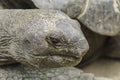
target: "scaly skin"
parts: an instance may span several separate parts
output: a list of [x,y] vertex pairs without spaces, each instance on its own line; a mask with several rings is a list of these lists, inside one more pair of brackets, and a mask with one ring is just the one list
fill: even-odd
[[40,70],[42,69],[37,69],[26,66],[20,65],[10,65],[8,66],[4,66],[0,67],[0,80],[111,80],[111,79],[96,77],[92,74],[90,73],[85,73],[79,69],[74,68],[70,67],[61,68],[45,69]]
[[70,66],[74,66],[80,62],[83,56],[87,52],[88,48],[88,44],[80,28],[80,26],[78,22],[69,18],[68,16],[63,13],[59,11],[51,10],[46,10],[40,9],[38,10],[0,10],[0,49],[1,59],[2,63],[9,61],[10,63],[11,59],[16,60],[16,61],[24,64],[29,65],[35,66],[40,68],[51,67]]

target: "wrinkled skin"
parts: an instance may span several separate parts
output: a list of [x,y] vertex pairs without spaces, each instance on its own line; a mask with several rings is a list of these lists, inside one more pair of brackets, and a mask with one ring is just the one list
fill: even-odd
[[34,66],[41,68],[50,67],[72,66],[73,66],[79,63],[81,60],[83,56],[87,52],[88,48],[88,44],[81,30],[80,31],[80,26],[78,22],[69,18],[68,16],[61,12],[52,10],[1,10],[0,13],[1,17],[0,15],[0,48],[1,52],[0,53],[2,55],[6,54],[11,55],[8,57],[12,58],[18,62],[28,65],[28,64]]

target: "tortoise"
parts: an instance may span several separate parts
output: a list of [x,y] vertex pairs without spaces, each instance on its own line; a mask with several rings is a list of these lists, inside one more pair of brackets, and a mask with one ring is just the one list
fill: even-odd
[[[3,3],[4,8],[15,9],[33,9],[37,8],[48,9],[52,9],[59,10],[65,13],[73,19],[74,19],[78,20],[81,25],[83,32],[85,35],[87,39],[90,46],[90,48],[88,52],[85,56],[82,61],[83,63],[81,64],[85,63],[91,59],[93,59],[93,57],[97,55],[98,58],[101,54],[95,54],[98,50],[102,48],[103,50],[102,46],[106,45],[109,38],[111,38],[113,36],[119,35],[120,27],[119,28],[120,22],[119,24],[120,17],[119,19],[120,15],[119,12],[120,0],[85,0],[65,0],[67,1],[61,0],[26,0],[28,1],[23,0],[19,1],[20,0],[1,0],[2,5]],[[94,43],[95,40],[95,45]],[[21,1],[21,5],[20,3]],[[104,55],[103,53],[102,55]],[[109,55],[108,53],[107,55]]]
[[[69,66],[74,66],[80,62],[82,58],[85,54],[89,47],[86,39],[81,31],[79,22],[70,18],[65,14],[61,12],[56,10],[40,9],[35,9],[33,10],[0,10],[0,62],[0,79],[3,80],[11,80],[9,79],[16,80],[21,80],[19,79],[26,80],[24,79],[31,80],[42,80],[40,79],[51,80],[80,80],[88,79],[95,80],[111,80],[111,79],[95,77],[93,74],[89,73],[85,73],[82,71],[78,69]],[[18,63],[18,62],[23,64],[25,65],[21,65],[13,64],[14,63]],[[59,67],[65,67],[63,68],[57,68]],[[7,64],[12,64],[10,65],[5,65]],[[34,66],[35,67],[30,67],[30,66]]]
[[14,61],[10,59],[12,58],[18,62],[22,62],[21,63],[33,65],[39,68],[52,67],[72,66],[77,64],[81,61],[82,57],[87,51],[89,47],[87,41],[82,32],[80,28],[79,22],[76,21],[71,19],[66,15],[63,13],[59,11],[51,10],[46,10],[40,9],[42,10],[0,10],[0,56],[0,63],[2,66],[2,62],[4,64]]
[[[60,10],[66,13],[67,15],[69,15],[72,19],[75,19],[78,20],[80,22],[80,24],[82,24],[82,29],[85,34],[85,35],[87,37],[89,44],[92,44],[90,45],[90,49],[92,45],[93,48],[89,50],[89,51],[83,60],[88,60],[91,59],[91,54],[93,58],[93,55],[96,55],[96,54],[94,54],[96,51],[98,51],[98,49],[103,48],[101,46],[103,46],[105,44],[106,45],[106,43],[105,42],[108,41],[108,39],[112,40],[108,37],[107,36],[114,36],[119,34],[119,23],[117,21],[119,21],[119,14],[118,14],[118,9],[116,7],[119,7],[119,5],[117,6],[117,4],[119,4],[119,1],[118,0],[106,0],[105,2],[104,0],[100,0],[100,1],[99,0],[98,1],[96,0],[96,1],[93,1],[93,0],[66,0],[66,2],[67,4],[63,5],[62,8],[58,6],[58,8],[57,9]],[[27,6],[29,6],[29,9],[31,9],[31,7],[30,6],[34,6],[34,7],[32,7],[32,8],[47,8],[47,9],[51,9],[51,7],[49,8],[49,6],[44,6],[43,3],[41,4],[41,2],[36,2],[37,0],[33,0],[31,1],[31,0],[28,1],[25,1],[25,0],[21,0],[21,4],[18,5],[21,6],[20,8],[22,8],[22,9],[28,9],[28,7],[26,7],[24,6],[24,8],[23,8],[23,6],[20,5],[24,3],[24,4],[28,4]],[[11,8],[12,5],[12,10],[14,8],[16,9],[17,8],[18,9],[18,7],[15,4],[18,3],[18,0],[15,1],[14,0],[7,0],[7,1],[4,0],[1,0],[2,3],[3,3],[3,6],[5,6],[6,9],[6,5],[5,2],[8,2],[8,4],[7,4],[8,7],[8,4],[10,5],[9,8]],[[45,3],[54,3],[54,4],[59,4],[59,1],[58,0],[54,0],[54,1],[51,0],[44,0],[43,2],[46,1]],[[104,16],[102,14],[108,14],[106,13],[108,11],[108,13],[110,12],[113,12],[109,15],[110,19],[107,19],[107,17],[105,15]],[[114,21],[113,23],[116,23],[114,25],[117,25],[114,27],[113,26],[112,27],[111,26],[110,27],[108,25],[110,25],[111,21]],[[111,18],[114,18],[114,16],[117,16],[117,19],[114,19],[114,20],[109,21]],[[97,16],[99,15],[99,18],[96,17],[95,15],[93,15],[93,13],[96,13]],[[29,1],[35,4],[28,4]],[[97,43],[96,43],[93,46],[94,40],[96,41]],[[52,9],[56,9],[57,6],[56,7],[52,7]],[[61,3],[64,3],[65,1],[61,1]],[[104,20],[103,19],[106,19],[106,22],[104,22]],[[101,20],[99,20],[101,16],[102,17]],[[92,23],[91,19],[94,19]],[[92,8],[97,6],[97,8]],[[117,10],[117,12],[116,11],[114,11],[114,9]],[[56,1],[56,2],[54,3],[54,1]],[[113,6],[110,5],[113,4]],[[100,12],[103,12],[103,13],[100,13]],[[96,28],[96,25],[97,25],[97,28]],[[93,35],[96,35],[93,37]],[[96,45],[99,45],[96,47]],[[86,56],[88,57],[87,59]],[[104,5],[102,5],[104,3]],[[106,8],[104,9],[104,7]],[[93,11],[92,9],[94,9]],[[101,14],[100,16],[99,14]],[[98,21],[97,23],[96,21]],[[99,21],[101,22],[99,23]],[[102,23],[101,21],[103,21]],[[105,23],[107,23],[106,25]],[[89,28],[88,30],[87,28]],[[92,30],[91,32],[90,30]],[[92,49],[94,49],[93,51]],[[101,55],[100,53],[99,55]],[[57,2],[58,1],[58,3]],[[38,3],[40,3],[38,4]],[[11,4],[13,4],[11,5]],[[52,5],[54,5],[52,4]],[[80,4],[82,4],[80,5]],[[93,17],[91,18],[91,17]],[[102,19],[102,18],[104,18]],[[116,21],[116,20],[118,20]],[[101,26],[103,26],[101,27]],[[86,28],[86,27],[88,27]],[[89,30],[89,29],[91,29]],[[92,31],[94,31],[92,32]],[[94,32],[96,32],[94,33]],[[90,33],[88,34],[88,33]],[[93,34],[91,35],[91,34]],[[110,55],[108,54],[108,55]],[[88,59],[88,58],[90,58]],[[40,1],[40,0],[39,0]],[[42,5],[42,6],[41,5]],[[64,7],[63,7],[64,6]],[[115,15],[114,14],[115,14]],[[95,21],[95,22],[94,22]],[[94,23],[93,22],[94,22]],[[103,24],[104,24],[104,25]],[[91,40],[92,39],[92,40]],[[98,55],[98,54],[97,55]]]
[[[37,8],[48,9],[55,9],[60,10],[67,14],[68,15],[73,19],[75,19],[79,21],[83,28],[84,29],[82,29],[87,39],[90,46],[90,49],[83,60],[82,64],[86,63],[86,61],[94,59],[95,56],[97,56],[97,57],[101,55],[107,56],[109,57],[120,58],[120,53],[119,48],[120,50],[119,43],[120,25],[119,20],[120,22],[120,0],[65,0],[67,1],[59,0],[50,0],[52,1],[46,0],[31,0]],[[103,49],[103,52],[97,52],[95,51],[99,51],[99,49]],[[102,53],[107,53],[105,54],[100,54]],[[92,32],[88,31],[91,30]],[[117,53],[115,52],[116,50],[117,52]],[[116,36],[115,38],[113,37]],[[60,7],[59,5],[60,3]],[[92,34],[92,38],[91,36]],[[94,43],[95,41],[95,45]],[[112,44],[112,48],[111,46]],[[113,46],[114,44],[114,48]],[[86,27],[88,28],[85,28]],[[104,46],[106,47],[103,47]],[[110,49],[112,50],[109,50]]]
[[[100,35],[93,32],[88,29],[87,29],[85,25],[80,26],[82,27],[83,32],[84,32],[87,39],[89,43],[90,47],[89,51],[88,52],[82,60],[81,64],[82,62],[82,64],[84,63],[86,64],[89,59],[93,59],[90,57],[93,57],[94,53],[95,52],[100,48],[101,48],[102,45],[103,47],[105,40],[106,42],[106,37]],[[49,6],[52,6],[54,4],[58,5],[59,0],[53,0],[57,2],[52,2],[51,0],[51,2],[48,0],[44,0],[42,3],[50,3],[47,5],[49,5],[48,7],[41,4],[41,3],[37,2],[33,0],[34,1],[29,0],[25,1],[26,0],[21,0],[19,3],[19,0],[1,0],[2,6],[3,4],[4,9],[31,9],[31,5],[32,6],[33,6],[35,7],[32,7],[32,9],[36,8],[40,8],[40,7],[36,7],[40,5],[42,9],[43,8],[44,9],[46,9],[44,8],[49,9]],[[51,7],[58,10],[61,10],[65,13],[72,18],[77,20],[76,16],[77,17],[81,12],[81,15],[85,12],[83,8],[84,8],[88,7],[86,6],[88,4],[88,0],[66,0],[66,4],[63,3],[65,2],[62,0],[60,0],[60,2],[62,6],[59,7],[55,6],[57,7]],[[94,45],[92,41],[95,40],[96,43]],[[28,5],[24,5],[23,7],[23,4],[29,4],[27,3],[32,3]],[[39,3],[39,5],[36,6],[36,5],[34,5],[35,3],[36,2],[36,4]],[[82,4],[82,6],[79,6],[79,4]],[[27,7],[24,6],[29,6],[29,8]],[[37,0],[39,1],[41,2],[41,0]],[[65,5],[64,8],[63,5]],[[20,3],[21,1],[21,5]],[[84,5],[85,3],[86,5]],[[99,43],[98,41],[99,39]],[[96,45],[98,46],[95,46]]]

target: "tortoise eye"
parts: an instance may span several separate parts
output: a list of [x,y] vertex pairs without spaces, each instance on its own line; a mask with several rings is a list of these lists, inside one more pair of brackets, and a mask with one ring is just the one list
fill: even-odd
[[63,36],[62,35],[55,33],[57,34],[50,34],[46,37],[46,41],[51,45],[55,47],[56,46],[61,46],[63,43]]
[[26,44],[30,44],[31,42],[30,41],[26,39],[27,40],[24,40],[25,45]]
[[24,46],[29,47],[30,47],[31,43],[29,40],[25,39],[23,42]]
[[61,42],[60,39],[49,36],[50,37],[46,37],[46,40],[50,45],[55,46],[60,46]]
[[52,44],[56,45],[60,43],[60,39],[55,38],[53,37],[49,37],[50,40]]

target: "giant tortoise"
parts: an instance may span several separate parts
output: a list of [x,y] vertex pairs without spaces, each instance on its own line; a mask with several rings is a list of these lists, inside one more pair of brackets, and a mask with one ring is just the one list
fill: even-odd
[[[89,41],[90,48],[86,56],[83,60],[84,61],[91,59],[91,56],[95,55],[94,52],[96,52],[102,46],[106,45],[106,40],[108,40],[108,38],[114,36],[119,35],[120,29],[119,25],[120,25],[119,21],[120,17],[119,11],[120,7],[120,1],[118,0],[65,0],[67,1],[61,0],[26,0],[28,1],[23,0],[19,1],[20,0],[1,0],[1,2],[4,7],[4,8],[15,9],[32,9],[36,8],[49,9],[54,9],[63,11],[65,13],[73,19],[75,19],[79,21],[82,26],[82,29],[85,34],[86,37],[90,37],[86,39]],[[89,35],[90,34],[92,35]]]
[[[84,58],[82,63],[84,63],[89,60],[92,59],[97,56],[103,55],[112,57],[116,58],[116,55],[119,59],[120,56],[117,56],[119,55],[119,51],[117,54],[114,54],[115,49],[116,49],[116,45],[115,44],[114,49],[113,48],[112,52],[110,51],[109,50],[112,41],[112,44],[119,42],[119,38],[116,39],[118,40],[114,40],[113,36],[119,35],[117,36],[119,37],[120,28],[119,25],[119,15],[120,17],[119,11],[120,1],[118,0],[82,0],[65,0],[67,1],[59,0],[31,0],[27,1],[23,0],[19,1],[20,0],[1,0],[0,2],[1,2],[4,8],[15,9],[32,9],[36,8],[49,9],[47,10],[53,9],[60,10],[67,14],[67,15],[73,19],[78,20],[79,22],[82,26],[82,30],[86,37],[90,46],[90,48],[88,52]],[[105,49],[103,50],[109,54],[101,54],[97,53],[104,45],[108,47],[103,48]],[[15,5],[18,4],[20,5]],[[117,47],[118,48],[119,48],[119,46]],[[118,50],[120,49],[117,49]]]

